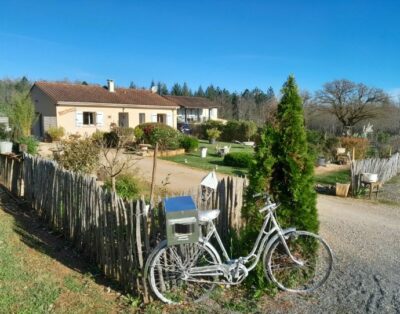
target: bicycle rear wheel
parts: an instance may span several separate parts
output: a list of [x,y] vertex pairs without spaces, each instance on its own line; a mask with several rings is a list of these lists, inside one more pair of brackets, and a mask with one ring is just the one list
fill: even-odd
[[195,243],[193,244],[185,244],[161,247],[154,255],[149,265],[149,281],[151,289],[160,300],[166,303],[173,304],[192,302],[197,302],[205,299],[214,288],[215,284],[211,282],[218,278],[209,276],[198,276],[191,278],[187,275],[192,267],[210,266],[219,264],[220,258],[209,248],[210,244]]
[[270,279],[281,289],[291,292],[310,292],[321,286],[328,278],[332,269],[333,259],[331,250],[325,241],[317,235],[304,231],[294,231],[285,235],[286,243],[292,255],[297,260],[303,262],[303,266],[294,262],[287,252],[280,237],[276,241],[264,255],[264,269],[267,276]]

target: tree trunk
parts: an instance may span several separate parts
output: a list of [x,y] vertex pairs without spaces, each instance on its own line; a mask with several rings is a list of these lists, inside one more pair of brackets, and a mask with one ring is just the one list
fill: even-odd
[[115,176],[112,176],[111,179],[112,186],[112,190],[115,194],[116,192],[116,180]]

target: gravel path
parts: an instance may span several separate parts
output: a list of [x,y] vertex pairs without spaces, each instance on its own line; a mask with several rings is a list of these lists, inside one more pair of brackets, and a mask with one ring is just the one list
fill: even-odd
[[280,297],[281,301],[289,301],[292,305],[290,312],[297,313],[400,313],[400,208],[379,205],[366,201],[325,196],[319,196],[318,203],[321,224],[320,233],[331,246],[335,254],[335,261],[334,270],[326,285],[310,297],[302,297],[284,294]]

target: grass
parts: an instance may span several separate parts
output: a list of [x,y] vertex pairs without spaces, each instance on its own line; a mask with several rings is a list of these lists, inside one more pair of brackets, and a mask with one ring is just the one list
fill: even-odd
[[199,147],[207,147],[207,158],[200,158],[200,149],[197,151],[176,156],[163,158],[163,159],[173,161],[189,167],[197,168],[205,170],[211,170],[216,169],[216,171],[222,173],[232,175],[243,175],[247,174],[248,170],[246,168],[242,168],[226,166],[223,163],[223,157],[218,156],[215,149],[217,145],[220,147],[227,146],[231,146],[230,152],[254,152],[253,148],[249,147],[239,144],[230,143],[226,142],[218,142],[215,144],[209,144],[208,141],[200,140]]
[[337,183],[350,183],[351,181],[351,175],[350,170],[338,170],[340,171],[329,172],[315,176],[315,181],[317,184],[330,185],[334,185]]
[[[59,247],[53,247],[53,239],[58,245],[62,240],[52,235],[45,239],[36,235],[22,225],[20,220],[26,213],[10,210],[10,205],[6,204],[8,212],[3,211],[4,207],[0,202],[0,313],[47,313],[51,312],[62,313],[99,313],[134,312],[136,308],[131,307],[128,299],[120,296],[112,289],[109,293],[104,285],[98,284],[92,274],[80,267],[76,269],[65,265],[61,256],[68,254],[72,255],[71,259],[81,260],[71,252],[66,253],[64,244]],[[34,229],[42,233],[49,234],[31,220],[27,220],[28,224],[35,225]]]

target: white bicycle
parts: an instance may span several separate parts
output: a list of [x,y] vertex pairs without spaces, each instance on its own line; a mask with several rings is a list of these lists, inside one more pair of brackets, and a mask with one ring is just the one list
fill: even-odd
[[[331,272],[333,262],[332,251],[326,242],[318,235],[305,231],[298,231],[294,228],[282,229],[276,219],[275,213],[277,206],[267,194],[259,194],[254,197],[263,197],[265,204],[259,211],[266,214],[262,227],[249,255],[234,259],[230,258],[224,246],[213,222],[219,216],[219,210],[211,210],[199,211],[199,222],[204,235],[197,243],[184,244],[168,246],[166,241],[162,241],[151,253],[146,264],[145,275],[148,279],[152,291],[161,301],[171,304],[200,301],[207,297],[216,285],[239,285],[256,266],[261,258],[265,276],[284,291],[305,293],[310,292],[321,286],[328,278]],[[222,260],[217,250],[209,241],[214,237],[225,260]]]

